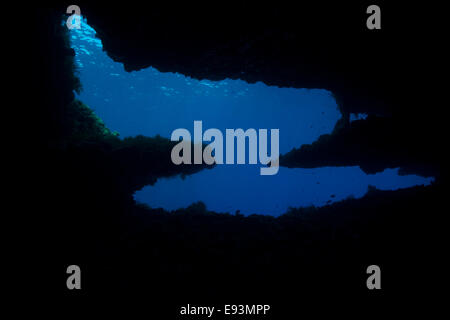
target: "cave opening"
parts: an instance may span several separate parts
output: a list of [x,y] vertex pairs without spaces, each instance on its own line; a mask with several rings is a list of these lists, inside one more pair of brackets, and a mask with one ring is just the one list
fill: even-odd
[[[137,72],[126,72],[122,64],[114,62],[102,49],[102,42],[95,37],[95,31],[83,18],[80,29],[70,30],[71,43],[76,53],[75,61],[83,88],[78,98],[92,108],[105,123],[107,127],[120,133],[121,138],[138,135],[151,136],[158,135],[169,138],[173,129],[191,127],[194,120],[202,120],[210,127],[222,129],[229,128],[280,128],[280,154],[285,153],[304,144],[310,144],[324,134],[331,133],[341,115],[331,92],[320,89],[279,88],[259,82],[253,84],[237,79],[225,79],[221,81],[199,80],[175,73],[163,73],[151,67]],[[155,185],[145,187],[134,194],[136,201],[147,204],[151,207],[171,210],[186,207],[197,201],[203,202],[209,210],[230,213],[239,212],[245,215],[254,213],[278,216],[286,212],[289,207],[321,206],[350,197],[362,197],[371,186],[385,190],[391,190],[418,185],[429,185],[433,178],[425,178],[414,175],[399,175],[397,169],[387,169],[381,173],[368,175],[358,167],[322,167],[310,169],[281,167],[276,176],[259,176],[259,166],[245,165],[220,166],[185,177],[163,178],[158,180]],[[365,120],[366,114],[351,115],[351,121]]]

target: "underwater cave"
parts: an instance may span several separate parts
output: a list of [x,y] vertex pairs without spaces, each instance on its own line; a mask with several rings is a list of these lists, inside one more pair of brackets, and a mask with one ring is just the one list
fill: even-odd
[[[381,4],[383,26],[378,30],[366,29],[367,5],[348,2],[248,3],[174,2],[102,3],[81,0],[78,4],[84,17],[80,30],[68,30],[65,23],[69,16],[66,4],[37,5],[19,38],[26,46],[24,54],[35,59],[33,72],[17,73],[33,77],[33,94],[18,95],[33,101],[20,108],[22,118],[34,123],[33,130],[17,146],[24,151],[26,178],[32,185],[28,200],[20,199],[17,205],[31,204],[35,207],[18,212],[26,227],[25,243],[31,254],[18,254],[27,258],[21,278],[31,269],[45,283],[33,287],[51,293],[54,301],[39,293],[35,301],[45,298],[43,305],[71,305],[64,313],[87,302],[106,300],[108,307],[131,306],[127,312],[143,307],[145,315],[161,319],[176,319],[180,306],[197,303],[216,307],[222,303],[271,304],[269,319],[289,319],[303,317],[307,309],[336,316],[338,307],[350,311],[360,306],[364,315],[380,312],[384,317],[402,296],[408,303],[408,308],[399,307],[402,314],[423,302],[421,291],[430,297],[442,284],[447,238],[445,217],[446,181],[446,117],[442,115],[444,83],[436,80],[431,71],[443,69],[436,56],[442,51],[436,47],[445,37],[426,27],[440,21],[425,5],[416,8],[392,2]],[[195,120],[202,120],[204,128],[279,129],[279,172],[270,176],[260,175],[261,163],[232,165],[175,165],[170,154],[177,142],[169,140],[174,130],[183,127],[191,131]],[[381,289],[371,290],[367,285],[369,267],[376,265],[381,271]],[[81,289],[71,290],[67,285],[71,265],[81,270]],[[421,28],[404,28],[422,13]],[[32,42],[22,37],[31,33]],[[28,292],[30,285],[28,280],[23,292]]]
[[[206,126],[221,129],[224,133],[226,128],[278,128],[280,132],[280,152],[284,154],[305,144],[310,144],[324,134],[330,134],[342,115],[338,108],[331,92],[320,89],[300,89],[269,86],[259,82],[251,84],[241,80],[226,79],[221,81],[199,80],[177,73],[163,73],[151,67],[138,71],[126,72],[121,63],[114,62],[102,49],[101,41],[95,36],[95,31],[83,18],[80,29],[71,30],[71,42],[76,54],[75,59],[79,77],[83,88],[78,98],[92,108],[109,129],[116,131],[124,138],[138,135],[170,137],[171,132],[177,128],[191,128],[194,120],[201,120]],[[413,175],[398,175],[398,168],[387,169],[375,174],[367,174],[357,166],[311,168],[281,168],[278,174],[272,177],[258,176],[258,166],[246,165],[220,166],[185,177],[162,178],[155,184],[137,191],[134,196],[137,201],[155,208],[163,208],[170,211],[183,208],[200,201],[204,203],[209,211],[248,214],[262,214],[278,216],[286,212],[291,207],[322,206],[351,197],[362,197],[371,186],[381,190],[393,190],[419,185],[429,185],[434,179]],[[350,121],[365,119],[366,114],[351,114]]]

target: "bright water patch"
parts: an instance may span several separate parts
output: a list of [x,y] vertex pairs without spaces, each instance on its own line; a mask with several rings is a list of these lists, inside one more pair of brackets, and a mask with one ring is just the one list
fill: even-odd
[[[367,175],[358,167],[330,167],[310,169],[292,169],[281,167],[277,175],[269,176],[260,176],[257,166],[250,168],[243,166],[228,166],[224,165],[210,170],[205,170],[197,174],[182,179],[178,177],[159,180],[154,186],[145,188],[135,193],[135,199],[148,204],[155,208],[161,207],[170,210],[186,207],[196,201],[201,201],[205,203],[208,209],[217,212],[226,212],[233,213],[237,210],[246,216],[253,213],[277,216],[286,212],[289,207],[297,207],[313,205],[321,206],[350,197],[360,198],[367,192],[369,185],[382,190],[387,190],[403,188],[423,183],[428,185],[432,180],[412,175],[400,177],[397,169],[388,169],[381,173],[373,175]],[[230,177],[234,178],[239,177],[233,181],[229,181]]]
[[[110,129],[118,131],[122,137],[140,134],[151,136],[158,134],[168,138],[176,128],[185,128],[193,132],[193,120],[202,120],[204,129],[217,128],[224,132],[228,128],[280,129],[280,152],[285,153],[296,147],[315,141],[321,134],[330,133],[340,116],[335,102],[329,91],[318,89],[311,90],[273,87],[262,83],[250,84],[240,80],[227,80],[220,81],[198,80],[174,73],[162,73],[153,68],[129,73],[124,71],[122,64],[113,62],[102,50],[102,44],[95,36],[95,31],[83,20],[80,30],[70,30],[72,45],[76,52],[75,59],[83,89],[78,98],[91,107]],[[290,207],[324,204],[351,196],[360,197],[366,193],[369,184],[381,189],[394,189],[429,183],[433,180],[414,176],[399,176],[396,169],[373,175],[366,175],[357,167],[332,167],[312,169],[293,169],[281,168],[275,176],[259,176],[259,165],[219,165],[214,168],[187,177],[183,180],[179,177],[159,180],[154,186],[145,188],[135,193],[135,198],[154,207],[162,207],[170,210],[185,207],[196,201],[203,201],[209,209],[219,212],[234,212],[239,209],[243,214],[258,213],[276,215],[283,213]],[[352,120],[363,119],[366,115],[353,115]]]

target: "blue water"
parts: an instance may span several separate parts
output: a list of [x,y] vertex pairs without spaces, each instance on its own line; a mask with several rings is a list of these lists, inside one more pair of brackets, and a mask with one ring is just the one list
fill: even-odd
[[[240,80],[201,81],[173,73],[162,73],[153,68],[129,73],[125,72],[122,64],[113,62],[102,50],[102,44],[95,36],[95,31],[83,21],[80,30],[71,30],[72,46],[75,50],[78,73],[84,88],[78,98],[90,106],[109,128],[119,132],[121,137],[133,136],[139,134],[150,136],[159,135],[170,138],[172,131],[178,128],[186,128],[193,134],[193,120],[203,120],[203,131],[209,128],[219,128],[224,134],[226,128],[234,129],[239,128],[271,129],[276,128],[280,130],[280,152],[285,153],[293,148],[315,141],[321,134],[330,133],[340,116],[336,103],[329,91],[318,89],[313,90],[271,87],[262,83],[250,84]],[[311,169],[290,169],[281,167],[277,175],[263,177],[259,173],[260,165],[246,165],[220,165],[185,178],[177,177],[159,180],[154,186],[148,186],[135,193],[135,199],[154,207],[160,207],[171,210],[188,206],[197,201],[203,201],[209,210],[234,213],[237,209],[243,214],[256,213],[274,215],[280,215],[290,207],[313,205],[322,205],[351,196],[360,197],[365,194],[369,185],[382,189],[394,189],[431,183],[432,179],[413,175],[399,176],[396,169],[390,169],[376,175],[367,175],[357,167],[331,167]],[[364,114],[352,115],[352,120],[366,118]]]

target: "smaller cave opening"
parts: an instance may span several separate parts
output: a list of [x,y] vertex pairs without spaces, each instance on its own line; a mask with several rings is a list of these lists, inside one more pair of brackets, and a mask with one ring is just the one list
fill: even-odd
[[351,113],[349,118],[350,122],[352,122],[358,120],[365,120],[368,116],[368,114],[366,113]]

